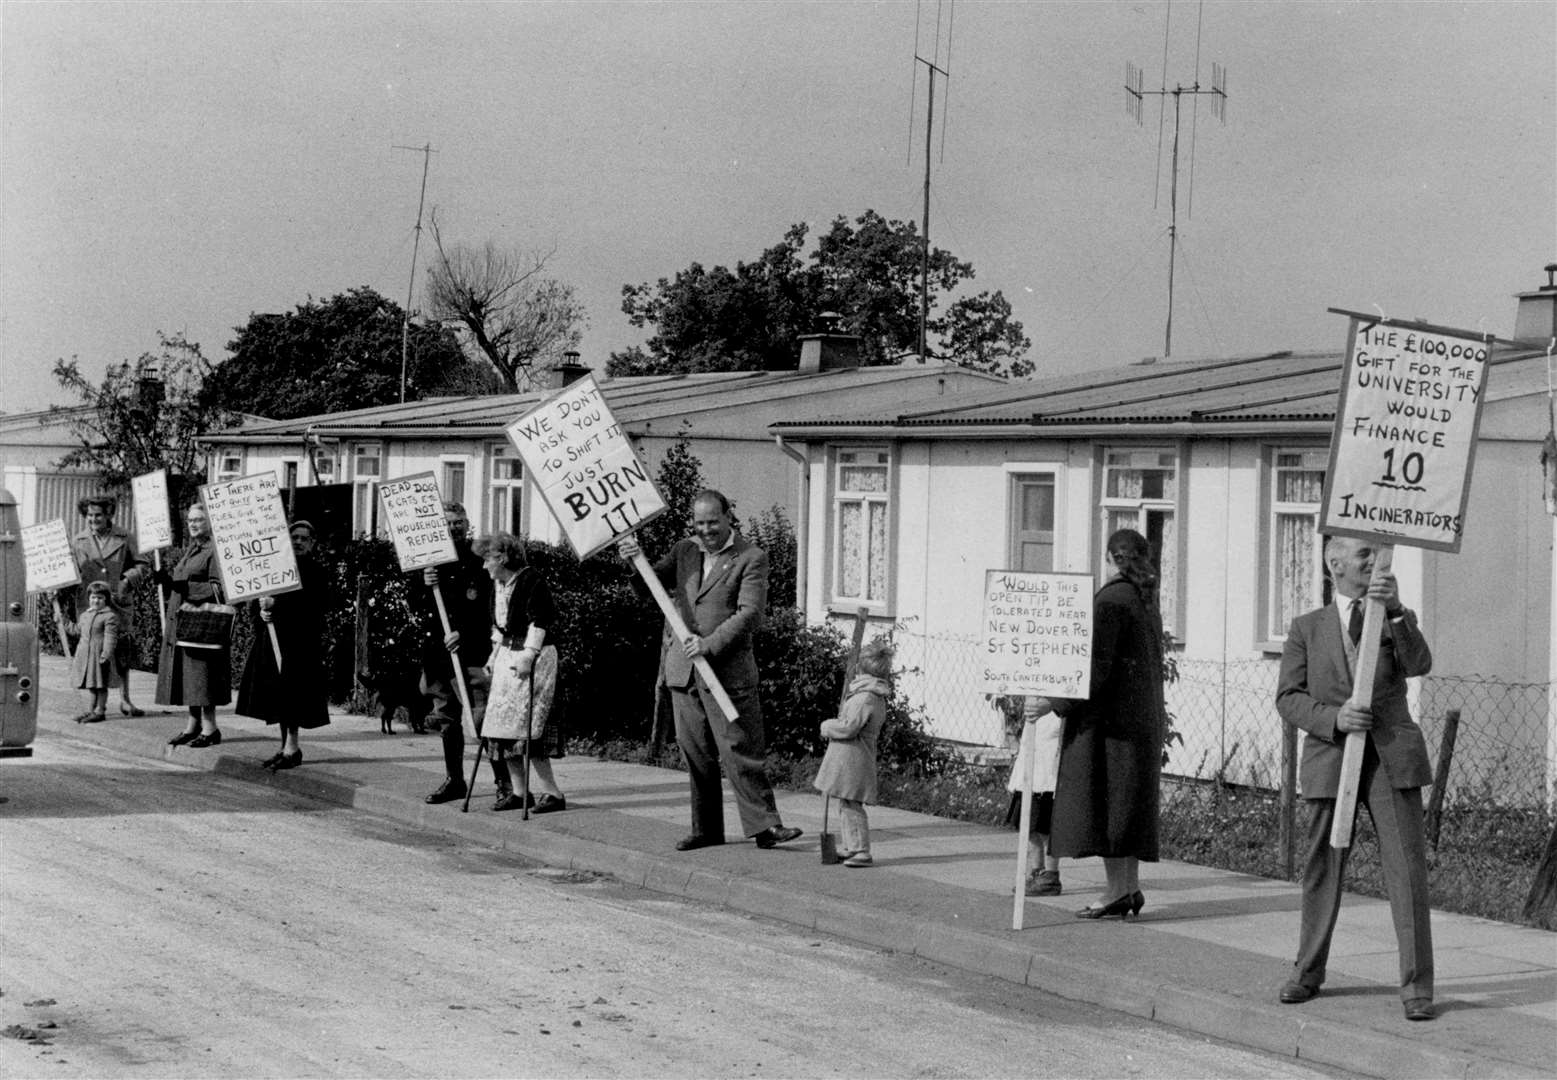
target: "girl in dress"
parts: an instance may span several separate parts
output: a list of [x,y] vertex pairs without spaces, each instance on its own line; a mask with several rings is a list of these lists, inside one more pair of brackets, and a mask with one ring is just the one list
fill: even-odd
[[840,717],[823,721],[819,731],[829,742],[814,785],[820,791],[839,800],[844,850],[840,852],[843,865],[856,869],[873,865],[865,803],[874,801],[877,794],[877,742],[886,713],[886,702],[891,692],[889,680],[893,657],[891,645],[880,637],[861,649],[857,675],[850,683]]

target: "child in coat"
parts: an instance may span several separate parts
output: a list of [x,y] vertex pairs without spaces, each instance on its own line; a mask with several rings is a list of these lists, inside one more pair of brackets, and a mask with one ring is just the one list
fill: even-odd
[[830,741],[814,784],[820,792],[839,799],[844,849],[842,864],[854,868],[872,866],[868,821],[864,803],[875,801],[877,790],[877,740],[885,718],[893,653],[890,644],[880,637],[861,649],[857,675],[850,683],[840,717],[824,721],[819,728],[822,736]]
[[1028,838],[1030,868],[1024,886],[1026,896],[1056,896],[1062,893],[1059,858],[1050,851],[1049,844],[1063,722],[1044,698],[1028,695],[1024,700],[1020,742],[1007,787],[1011,795],[1005,823],[1014,828],[1020,828],[1022,762],[1029,752],[1034,757],[1033,799]]
[[97,581],[88,585],[86,610],[81,613],[77,624],[80,640],[72,662],[72,686],[91,691],[91,705],[89,710],[73,718],[79,723],[99,722],[105,720],[108,690],[114,683],[113,659],[118,640],[119,628],[118,617],[110,603],[111,595],[107,582]]

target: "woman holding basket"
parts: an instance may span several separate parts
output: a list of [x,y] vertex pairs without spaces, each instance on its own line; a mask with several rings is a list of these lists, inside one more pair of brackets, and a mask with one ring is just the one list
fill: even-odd
[[[492,678],[480,730],[491,761],[498,788],[494,811],[519,809],[530,803],[529,776],[523,763],[528,743],[530,764],[539,793],[531,804],[536,815],[566,810],[566,800],[556,781],[546,748],[558,673],[558,653],[550,634],[556,622],[556,608],[548,586],[537,571],[528,565],[522,540],[501,531],[488,540],[483,564],[494,582],[492,652],[487,667]],[[516,790],[510,771],[516,766],[522,778]]]
[[160,572],[159,583],[167,586],[170,596],[158,671],[156,704],[188,707],[189,717],[184,731],[169,740],[169,744],[203,748],[221,743],[221,732],[216,728],[215,709],[231,701],[230,638],[233,609],[223,604],[221,576],[206,510],[197,502],[186,511],[188,544],[173,570]]

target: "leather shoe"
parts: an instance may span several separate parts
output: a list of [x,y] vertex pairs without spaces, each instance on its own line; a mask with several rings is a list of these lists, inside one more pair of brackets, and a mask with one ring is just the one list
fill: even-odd
[[721,845],[725,842],[723,838],[706,837],[698,834],[690,834],[675,843],[676,851],[687,851]]
[[189,743],[201,735],[198,728],[192,731],[185,731],[178,734],[168,740],[168,746],[181,746]]
[[779,844],[786,843],[795,839],[802,835],[802,829],[795,827],[787,827],[780,825],[765,829],[754,835],[753,839],[759,849],[769,850]]
[[193,748],[205,748],[218,745],[222,742],[222,734],[219,729],[214,729],[210,732],[197,735],[186,744]]
[[535,803],[533,809],[533,814],[543,814],[562,811],[566,810],[566,804],[565,797],[560,795],[541,794]]
[[298,750],[290,754],[280,754],[275,764],[271,767],[273,771],[280,771],[299,767],[303,760],[302,752]]
[[522,797],[511,791],[499,793],[490,810],[496,812],[502,812],[516,810],[534,806],[533,798],[528,795]]
[[424,801],[428,804],[440,804],[462,799],[466,794],[466,786],[464,781],[448,778],[432,793],[427,796]]
[[1285,983],[1280,990],[1279,997],[1280,1002],[1284,1004],[1295,1004],[1307,1002],[1319,994],[1319,988],[1293,980]]
[[1406,1019],[1410,1021],[1428,1021],[1434,1019],[1435,1013],[1431,998],[1418,997],[1404,1001],[1404,1014]]

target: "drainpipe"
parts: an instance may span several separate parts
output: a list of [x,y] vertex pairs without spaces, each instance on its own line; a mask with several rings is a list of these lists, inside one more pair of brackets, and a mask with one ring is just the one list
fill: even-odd
[[775,434],[777,448],[800,466],[800,490],[796,529],[797,556],[796,565],[797,583],[797,605],[804,616],[807,612],[808,601],[809,523],[809,464],[806,456],[788,445],[781,434]]

